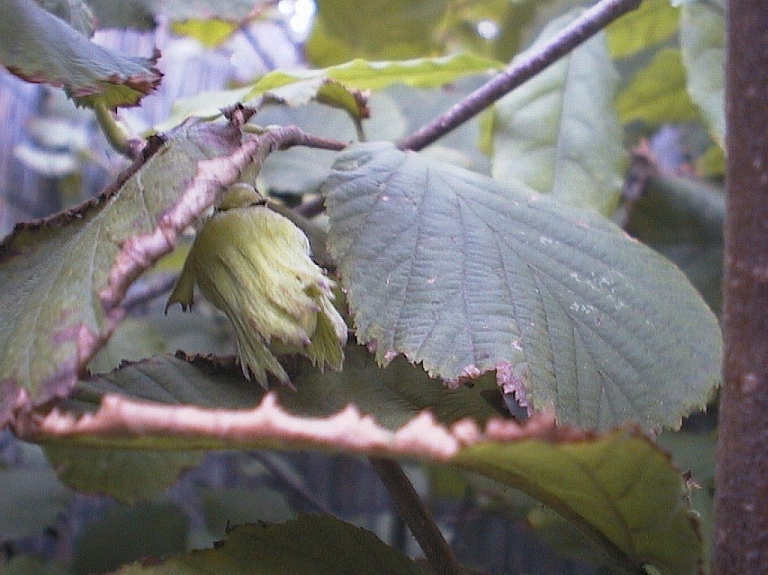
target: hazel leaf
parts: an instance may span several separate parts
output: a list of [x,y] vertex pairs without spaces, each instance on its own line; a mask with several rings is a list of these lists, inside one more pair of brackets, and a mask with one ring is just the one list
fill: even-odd
[[55,409],[46,415],[16,419],[14,430],[24,440],[51,441],[84,449],[108,447],[126,449],[319,449],[371,456],[413,459],[450,466],[481,475],[527,493],[577,525],[611,563],[616,572],[636,573],[651,570],[668,575],[690,575],[701,568],[702,547],[694,510],[690,508],[689,489],[680,472],[670,462],[669,457],[634,427],[599,433],[556,425],[551,415],[536,414],[523,425],[510,420],[490,419],[483,429],[470,420],[459,421],[450,427],[440,426],[430,414],[423,412],[395,430],[387,429],[352,406],[330,417],[316,418],[290,414],[278,405],[275,394],[269,393],[256,408],[241,410],[208,409],[187,405],[164,405],[112,395],[105,396],[98,410],[84,418]]
[[[73,210],[36,223],[20,224],[0,246],[0,323],[5,327],[0,333],[0,423],[4,422],[10,410],[28,400],[37,403],[66,394],[75,384],[90,358],[105,342],[122,316],[119,304],[131,274],[136,275],[152,264],[152,250],[160,254],[173,248],[168,242],[198,215],[187,204],[175,205],[190,184],[201,161],[230,153],[240,145],[240,132],[227,124],[197,124],[182,128],[167,140],[156,138],[151,141],[142,157],[97,199]],[[195,197],[196,209],[205,210],[205,202]],[[214,188],[216,180],[206,177]]]
[[28,81],[61,86],[78,105],[88,106],[103,105],[107,108],[137,105],[141,99],[158,85],[162,75],[154,66],[159,53],[155,53],[150,59],[126,57],[95,44],[64,21],[44,10],[34,0],[5,0],[0,5],[0,63],[14,74]]
[[382,364],[401,353],[434,375],[456,383],[495,369],[500,385],[534,410],[554,409],[560,421],[603,429],[629,419],[647,428],[679,425],[682,416],[705,405],[720,380],[721,335],[717,319],[679,269],[599,215],[567,205],[519,185],[510,188],[485,176],[397,149],[386,143],[355,144],[339,155],[325,189],[331,226],[328,246],[337,263],[353,315],[358,340],[371,346]]

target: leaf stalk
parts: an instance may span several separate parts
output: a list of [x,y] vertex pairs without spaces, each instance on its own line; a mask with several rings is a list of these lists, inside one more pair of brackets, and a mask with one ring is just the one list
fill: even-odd
[[399,464],[392,459],[371,457],[369,461],[392,497],[397,510],[411,531],[424,552],[430,566],[434,572],[443,575],[466,575],[467,573],[460,564],[452,550],[437,526],[431,514],[419,497],[410,481]]

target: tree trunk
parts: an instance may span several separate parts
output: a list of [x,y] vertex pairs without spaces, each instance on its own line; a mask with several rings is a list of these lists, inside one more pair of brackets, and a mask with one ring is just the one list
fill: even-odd
[[728,3],[728,39],[726,73],[727,161],[727,191],[726,242],[723,325],[725,341],[724,384],[721,397],[717,478],[716,512],[713,575],[756,575],[768,572],[768,4],[763,0],[733,0]]

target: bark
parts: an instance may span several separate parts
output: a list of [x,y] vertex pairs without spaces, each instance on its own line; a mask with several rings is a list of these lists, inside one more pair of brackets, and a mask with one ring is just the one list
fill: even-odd
[[717,478],[716,515],[713,567],[714,575],[735,575],[768,573],[768,4],[763,0],[728,1],[728,52],[726,69],[727,167],[727,190],[726,243],[723,326],[725,340],[724,385],[721,398]]

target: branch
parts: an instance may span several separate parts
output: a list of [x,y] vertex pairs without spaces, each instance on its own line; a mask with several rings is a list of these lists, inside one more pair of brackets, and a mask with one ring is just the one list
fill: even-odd
[[399,464],[391,459],[371,457],[370,462],[389,492],[399,513],[408,526],[424,552],[433,571],[442,575],[466,575],[466,571],[461,567],[452,550],[442,535],[430,513],[421,500]]
[[463,123],[467,121],[568,53],[624,14],[637,8],[643,0],[603,0],[586,11],[537,52],[514,60],[506,70],[479,88],[441,115],[403,140],[398,147],[404,150],[420,150],[442,137]]
[[768,5],[762,0],[742,0],[727,3],[726,121],[727,175],[723,325],[724,339],[724,379],[720,402],[717,459],[714,550],[712,573],[716,575],[733,575],[747,573],[765,573],[768,555],[768,455],[766,441],[768,434],[768,253],[768,171],[765,164],[768,153],[768,39],[765,27]]

